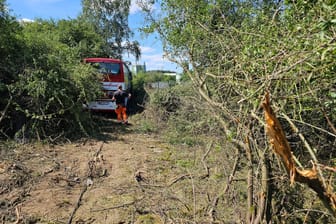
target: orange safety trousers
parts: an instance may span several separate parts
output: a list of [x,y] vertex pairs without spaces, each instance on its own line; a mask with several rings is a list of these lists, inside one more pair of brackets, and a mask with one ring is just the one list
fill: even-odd
[[127,117],[126,108],[127,107],[120,105],[119,104],[115,110],[115,113],[116,111],[118,121],[122,121],[126,122],[127,121]]

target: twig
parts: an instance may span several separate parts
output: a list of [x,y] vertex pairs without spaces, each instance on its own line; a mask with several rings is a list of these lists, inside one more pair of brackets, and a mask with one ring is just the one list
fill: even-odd
[[20,222],[24,220],[23,219],[21,215],[21,207],[22,206],[18,205],[15,207],[15,211],[16,213],[17,219],[15,223],[16,224],[22,223]]
[[253,183],[253,176],[254,172],[253,165],[253,157],[250,140],[249,137],[246,137],[246,157],[248,161],[247,166],[248,170],[247,177],[247,208],[246,219],[246,223],[253,223],[254,217],[254,213],[251,209],[253,205],[253,190],[254,192]]
[[0,130],[0,133],[4,135],[6,138],[10,139],[10,137],[2,130]]
[[201,160],[202,163],[206,171],[206,174],[202,177],[204,178],[209,177],[210,173],[209,168],[206,163],[205,160],[208,155],[210,152],[212,148],[213,142],[211,142],[208,147],[208,149],[204,155],[203,156]]
[[80,203],[84,194],[87,190],[87,184],[84,184],[84,186],[80,194],[75,207],[71,214],[69,219],[67,223],[70,224],[71,224],[74,216],[79,207],[80,207]]
[[318,166],[325,170],[333,172],[336,172],[336,168],[334,167],[327,166],[322,164],[317,164]]
[[[64,131],[62,131],[59,135],[54,138],[53,139],[50,135],[49,138],[49,139],[51,143],[55,143],[57,139],[58,139],[64,135]],[[38,136],[38,131],[37,134]]]
[[0,112],[1,113],[0,122],[1,123],[4,118],[9,107],[12,101],[12,97],[10,94],[10,97],[7,103],[7,104],[2,112]]
[[[301,140],[304,144],[306,148],[311,156],[315,164],[318,164],[318,161],[314,152],[305,138],[302,133],[300,133],[298,128],[296,126],[286,114],[282,114],[282,115],[288,122],[292,128],[294,132],[298,134]],[[318,167],[317,170],[319,173],[321,179],[324,186],[325,188],[326,186],[325,181],[321,171]]]
[[298,65],[303,63],[312,57],[312,54],[304,58],[302,58],[299,60],[295,62],[291,65],[283,69],[276,70],[278,71],[272,74],[267,78],[271,79],[279,79],[281,78],[281,74],[287,74],[285,73],[291,70],[297,66]]
[[103,147],[104,143],[103,141],[100,147],[96,152],[94,155],[94,157],[97,157],[100,153]]
[[335,134],[328,131],[324,129],[308,123],[306,123],[302,121],[294,119],[290,119],[293,121],[303,124],[315,129],[325,133],[334,137],[336,137],[336,132]]
[[327,122],[329,126],[332,130],[335,135],[336,133],[336,129],[334,125],[331,121],[330,118],[329,118],[324,110],[321,111],[323,112],[325,119],[326,117]]
[[264,121],[261,119],[263,118],[261,118],[256,114],[252,111],[251,112],[251,116],[256,119],[257,119],[259,123],[263,126],[265,126],[266,125]]
[[154,187],[159,188],[163,188],[167,186],[165,185],[158,185],[145,183],[141,183],[141,186],[144,187],[151,187],[156,188]]
[[194,181],[191,173],[190,173],[188,170],[191,181],[193,196],[193,215],[194,223],[196,223],[196,193]]
[[189,177],[190,179],[190,175],[188,174],[184,174],[182,175],[178,177],[177,177],[170,182],[171,183],[166,186],[169,187],[170,187],[174,184],[181,180],[185,180],[184,179]]

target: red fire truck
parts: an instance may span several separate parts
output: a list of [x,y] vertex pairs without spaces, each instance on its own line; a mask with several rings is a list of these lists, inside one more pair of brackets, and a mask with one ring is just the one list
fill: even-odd
[[116,91],[118,86],[121,85],[123,86],[123,90],[131,92],[132,88],[132,74],[126,63],[121,60],[117,59],[107,58],[87,58],[83,60],[85,63],[89,63],[96,67],[98,71],[101,76],[102,90],[104,92],[103,96],[95,101],[88,103],[87,107],[89,110],[107,112],[113,112],[116,108],[116,104],[112,100],[113,93]]

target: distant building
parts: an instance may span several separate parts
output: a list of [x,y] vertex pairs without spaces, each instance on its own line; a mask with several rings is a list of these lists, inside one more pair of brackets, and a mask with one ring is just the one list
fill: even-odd
[[169,83],[167,82],[152,82],[154,83],[150,83],[148,84],[149,88],[156,89],[162,89],[167,88],[169,87]]
[[168,72],[164,72],[163,74],[169,76],[175,76],[176,82],[179,83],[180,83],[181,78],[181,74],[179,74],[175,72],[166,71]]
[[163,70],[151,70],[147,72],[154,73],[159,73],[163,75],[170,76],[174,76],[177,83],[180,83],[181,78],[181,74],[171,71]]
[[144,72],[145,74],[146,70],[146,66],[145,61],[143,65],[137,65],[137,64],[132,66],[132,71],[134,74],[135,75],[139,73],[140,72]]

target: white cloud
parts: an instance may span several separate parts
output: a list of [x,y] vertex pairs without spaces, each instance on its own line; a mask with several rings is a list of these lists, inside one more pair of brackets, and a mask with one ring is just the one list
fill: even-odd
[[64,1],[65,0],[26,0],[27,2],[35,4],[38,3],[48,3],[46,4],[51,3],[52,3]]
[[163,55],[161,54],[149,54],[151,55],[146,54],[142,56],[142,59],[145,61],[157,62],[161,62],[165,59],[163,59]]
[[153,1],[149,0],[131,0],[130,14],[135,14],[142,11],[142,7],[140,6],[145,6],[150,8],[150,10],[155,10],[156,6],[151,3]]
[[[144,64],[145,62],[147,70],[175,70],[175,69],[172,65],[172,63],[167,60],[165,60],[162,53],[158,53],[154,51],[156,51],[156,49],[150,47],[142,46],[141,45],[142,53],[140,60],[136,63],[139,64]],[[134,66],[135,64],[135,60],[134,56],[124,54],[124,60],[127,61],[131,61]]]
[[175,64],[174,64],[166,59],[164,57],[162,53],[159,53],[155,54],[147,54],[143,55],[141,59],[146,63],[147,70],[171,70],[173,71],[177,69]]
[[58,2],[61,2],[65,0],[25,0],[30,4],[50,4]]
[[34,20],[26,18],[23,18],[19,20],[21,21],[19,22],[28,23],[34,22]]
[[138,4],[138,1],[136,0],[132,0],[131,3],[130,10],[130,14],[134,14],[140,11],[141,11],[141,9]]
[[143,54],[155,52],[155,49],[151,47],[144,46],[140,46],[141,50],[142,55]]

